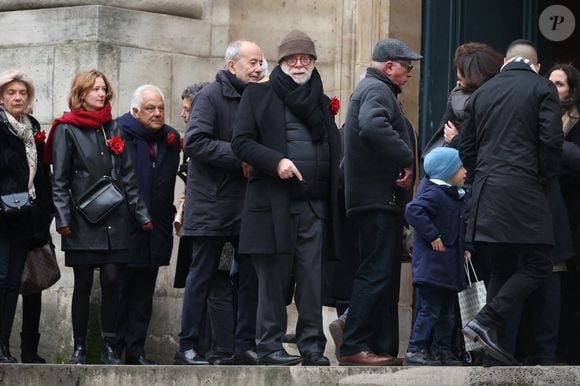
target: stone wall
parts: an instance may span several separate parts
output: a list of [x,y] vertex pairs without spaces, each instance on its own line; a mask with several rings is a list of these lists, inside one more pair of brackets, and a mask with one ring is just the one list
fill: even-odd
[[[0,0],[0,22],[3,32],[0,47],[0,69],[19,68],[31,76],[37,87],[34,114],[45,128],[68,108],[66,101],[73,75],[81,69],[98,68],[108,75],[117,95],[113,103],[113,115],[118,116],[128,111],[132,92],[139,85],[149,83],[157,84],[166,94],[166,118],[168,123],[182,130],[183,124],[180,117],[180,95],[183,88],[196,82],[213,80],[216,72],[223,66],[223,54],[228,41],[241,38],[252,39],[262,46],[271,68],[276,64],[277,46],[283,35],[295,28],[305,31],[315,40],[318,57],[317,67],[321,73],[327,94],[339,97],[342,103],[338,124],[342,123],[347,109],[349,96],[368,65],[374,43],[384,37],[395,37],[404,40],[415,50],[420,51],[421,0],[172,0],[158,1],[132,0],[122,1],[24,0],[18,1]],[[72,269],[64,267],[63,255],[59,253],[63,276],[57,284],[45,292],[43,299],[41,353],[51,362],[67,361],[72,341],[70,310],[73,284]],[[154,303],[154,312],[147,349],[152,358],[162,363],[170,363],[175,349],[180,320],[182,291],[172,288],[174,269],[174,265],[160,269]],[[411,312],[410,269],[405,265],[401,298],[401,350],[405,349],[409,331]],[[402,100],[408,115],[415,124],[418,120],[419,68],[412,80],[405,88]],[[98,315],[98,275],[96,273],[89,341],[97,342],[99,338]],[[19,319],[14,327],[13,346],[18,347]],[[98,344],[92,344],[91,358],[98,362]],[[325,309],[325,325],[335,317],[331,309]],[[326,351],[332,359],[333,348],[330,340]],[[58,249],[59,235],[53,235]],[[175,192],[182,192],[180,184]],[[177,237],[173,255],[177,250]]]

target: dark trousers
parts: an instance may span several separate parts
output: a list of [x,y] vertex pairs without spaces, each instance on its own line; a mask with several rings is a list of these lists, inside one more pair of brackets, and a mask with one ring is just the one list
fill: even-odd
[[294,278],[296,284],[294,297],[298,313],[296,332],[297,345],[301,355],[305,356],[311,354],[324,352],[326,341],[322,326],[322,287],[321,276],[325,229],[324,221],[315,215],[310,205],[302,205],[299,213],[291,214],[291,237],[294,243],[290,254],[269,254],[252,256],[258,277],[259,289],[256,334],[256,347],[259,357],[263,357],[267,354],[284,349],[280,338],[286,333],[287,323],[286,298],[290,281]]
[[[198,350],[201,324],[206,303],[212,279],[217,272],[220,257],[225,243],[230,242],[237,252],[238,237],[192,237],[192,260],[187,278],[184,292],[182,312],[181,329],[179,336],[179,351],[185,351],[191,349]],[[238,308],[235,349],[237,351],[245,351],[254,349],[255,345],[254,340],[256,304],[252,299],[257,291],[257,280],[255,272],[249,259],[237,256],[236,259],[239,263],[240,285],[238,299]]]
[[9,238],[5,238],[0,234],[0,288],[4,288],[19,289],[21,284],[21,279],[27,252],[29,247],[29,240],[26,238],[15,237]]
[[417,288],[418,308],[411,335],[408,351],[414,352],[429,348],[432,353],[438,353],[447,351],[451,351],[451,344],[455,321],[455,308],[457,292],[446,289],[428,285],[424,285]]
[[552,272],[552,247],[547,245],[529,244],[517,244],[476,242],[476,250],[481,258],[490,261],[490,278],[487,290],[487,305],[477,314],[476,319],[483,325],[501,332],[512,323],[517,323],[514,318],[515,313],[532,292],[542,285]]
[[529,296],[524,306],[521,319],[517,351],[517,357],[523,359],[524,363],[532,365],[539,364],[547,365],[555,363],[557,359],[558,342],[560,319],[560,302],[561,272],[553,272],[543,284]]
[[[233,353],[234,347],[234,336],[236,321],[236,307],[234,297],[234,291],[229,272],[223,271],[218,271],[211,280],[207,303],[207,315],[208,321],[207,325],[211,338],[208,346],[213,353],[223,353],[228,354]],[[203,341],[203,336],[199,338]],[[251,339],[255,338],[252,334]]]
[[398,352],[399,339],[397,306],[399,293],[401,264],[400,260],[402,244],[402,232],[403,228],[402,215],[385,211],[370,211],[353,215],[352,219],[356,225],[356,234],[361,262],[355,278],[349,311],[345,326],[343,341],[340,352],[341,356],[350,356],[362,351],[371,351],[378,354],[396,356]]
[[127,357],[135,357],[146,354],[144,348],[148,329],[152,314],[153,302],[153,298],[158,272],[158,267],[126,267],[125,272],[120,303],[119,327],[117,339],[118,345],[125,348]]

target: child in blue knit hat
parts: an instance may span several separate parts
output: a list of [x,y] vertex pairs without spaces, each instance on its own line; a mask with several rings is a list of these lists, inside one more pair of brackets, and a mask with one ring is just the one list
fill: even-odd
[[404,362],[407,365],[459,365],[463,364],[452,353],[451,348],[453,331],[455,322],[457,295],[465,286],[464,261],[471,256],[464,246],[464,218],[467,202],[463,187],[467,173],[463,167],[457,149],[440,147],[428,153],[424,161],[425,176],[419,186],[416,196],[406,207],[405,216],[408,223],[414,227],[412,261],[413,284],[417,291],[419,305]]

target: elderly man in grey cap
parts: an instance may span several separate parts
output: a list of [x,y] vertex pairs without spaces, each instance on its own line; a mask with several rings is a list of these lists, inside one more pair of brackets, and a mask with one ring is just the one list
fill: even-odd
[[410,77],[413,66],[411,61],[423,58],[398,39],[385,39],[377,43],[373,51],[371,65],[352,95],[346,118],[344,140],[345,153],[344,158],[345,198],[347,215],[357,231],[353,238],[358,241],[360,264],[355,277],[349,310],[344,327],[343,341],[340,348],[339,363],[343,365],[390,365],[401,364],[397,358],[399,341],[397,308],[400,277],[400,257],[402,253],[403,211],[411,196],[414,178],[415,140],[412,127],[401,109],[397,96]]
[[[330,99],[324,94],[320,76],[315,67],[317,56],[314,43],[306,33],[295,30],[284,37],[278,49],[278,66],[273,69],[268,82],[249,85],[241,101],[234,127],[232,147],[237,157],[252,166],[242,216],[239,252],[251,255],[257,272],[259,289],[256,334],[256,346],[260,365],[304,365],[329,366],[329,361],[324,355],[326,341],[322,325],[322,265],[327,243],[326,236],[330,234],[336,237],[338,168],[340,156],[340,146],[337,128],[330,110]],[[295,300],[298,311],[296,339],[301,356],[290,355],[284,350],[281,339],[287,328],[286,300],[293,279],[296,283]]]

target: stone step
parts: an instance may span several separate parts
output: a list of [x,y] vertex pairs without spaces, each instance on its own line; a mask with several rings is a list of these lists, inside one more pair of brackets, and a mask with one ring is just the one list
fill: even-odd
[[332,366],[328,367],[228,366],[122,366],[87,365],[51,365],[1,364],[0,369],[0,385],[77,385],[106,386],[110,385],[137,386],[171,385],[175,386],[186,385],[239,385],[250,386],[273,385],[277,386],[294,385],[479,385],[576,385],[580,384],[580,366],[539,367],[398,367],[350,367]]

